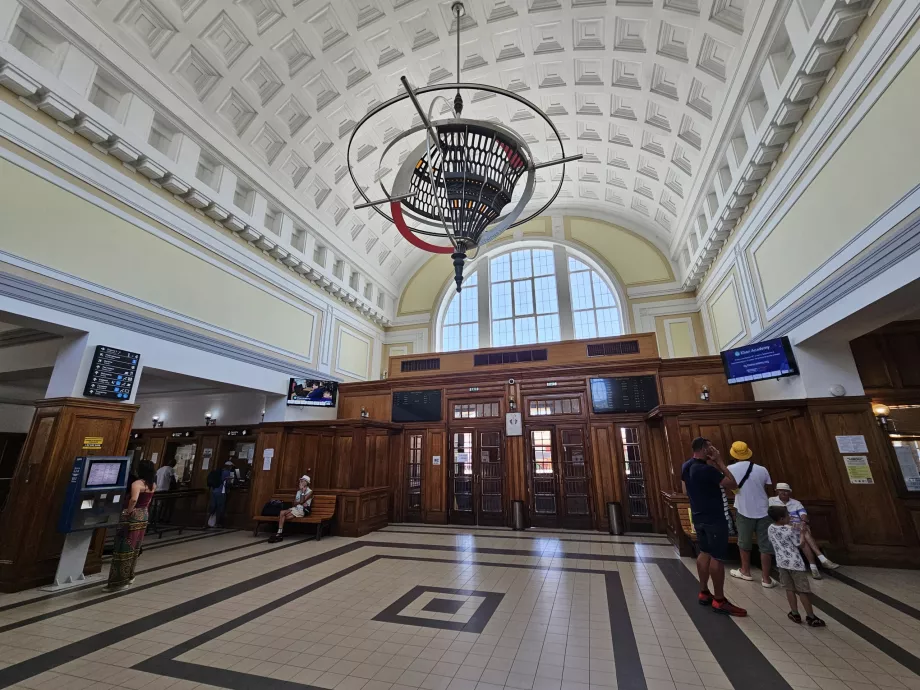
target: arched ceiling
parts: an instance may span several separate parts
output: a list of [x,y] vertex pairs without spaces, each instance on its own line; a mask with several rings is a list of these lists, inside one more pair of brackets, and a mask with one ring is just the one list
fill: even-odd
[[[199,129],[214,128],[226,147],[244,152],[250,163],[303,203],[315,217],[302,219],[315,233],[331,233],[366,257],[391,283],[402,284],[424,258],[371,210],[354,211],[355,190],[345,168],[345,150],[352,127],[372,106],[397,94],[401,75],[417,86],[455,80],[455,28],[447,0],[69,0],[112,41],[126,50],[197,117]],[[710,140],[723,134],[714,130],[743,54],[761,41],[751,28],[764,0],[465,0],[467,13],[461,35],[462,80],[504,87],[529,99],[551,116],[565,139],[566,154],[584,153],[584,161],[568,166],[559,204],[571,210],[601,210],[623,225],[657,238],[659,245],[667,245],[698,175],[705,171],[702,158]],[[495,98],[467,104],[464,117],[498,120],[521,133],[541,161],[558,156],[547,127],[525,111]],[[382,127],[362,139],[368,162],[376,160],[393,133]],[[408,127],[409,121],[393,122],[392,127]],[[163,105],[174,118],[179,109]],[[215,142],[214,130],[201,138]]]

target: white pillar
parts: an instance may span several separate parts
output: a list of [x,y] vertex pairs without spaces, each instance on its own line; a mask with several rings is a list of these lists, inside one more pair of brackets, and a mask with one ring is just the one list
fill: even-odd
[[2,2],[0,5],[0,37],[4,37],[8,38],[11,35],[13,26],[18,18],[21,6],[18,2]]
[[93,61],[73,45],[68,45],[62,64],[59,79],[82,97],[88,98],[91,86],[95,77],[97,66]]
[[135,94],[131,93],[126,96],[127,101],[125,118],[124,123],[125,128],[133,134],[136,138],[132,139],[131,143],[147,143],[154,118],[154,110],[138,96]]
[[195,184],[197,168],[201,152],[201,147],[190,138],[182,134],[178,134],[179,139],[176,158],[178,176],[189,184]]
[[[91,332],[65,337],[59,348],[45,397],[49,398],[62,397],[82,397],[97,345],[107,345],[118,348],[118,344],[103,343]],[[144,363],[141,360],[136,371],[130,398],[124,402],[134,403],[136,396]]]
[[848,396],[860,396],[865,394],[848,341],[841,341],[811,339],[800,344],[793,344],[793,351],[801,375],[786,378],[757,382],[752,385],[756,400],[800,399],[838,396],[842,394]]

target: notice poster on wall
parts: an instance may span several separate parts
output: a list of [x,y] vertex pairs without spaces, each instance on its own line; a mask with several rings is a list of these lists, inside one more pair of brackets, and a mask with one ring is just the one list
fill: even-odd
[[835,437],[837,444],[840,453],[868,453],[868,448],[866,442],[865,436],[861,435],[853,435],[847,436],[839,435]]
[[918,462],[917,452],[915,448],[907,445],[894,446],[899,465],[906,487],[908,491],[920,491],[920,465]]
[[274,448],[268,448],[263,450],[263,465],[262,467],[263,471],[267,471],[271,469],[272,460],[274,453]]
[[441,464],[441,456],[439,455],[434,455],[436,456],[432,456],[432,465],[436,466],[440,466]]
[[206,448],[203,450],[201,470],[208,470],[210,466],[210,462],[212,457],[213,452],[213,448]]
[[843,459],[845,463],[849,480],[851,484],[865,484],[863,485],[875,484],[868,461],[868,457],[864,455],[844,455]]

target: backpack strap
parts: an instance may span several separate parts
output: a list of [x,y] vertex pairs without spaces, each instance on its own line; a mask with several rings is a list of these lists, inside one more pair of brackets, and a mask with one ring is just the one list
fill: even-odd
[[749,461],[749,466],[740,482],[738,484],[738,488],[739,492],[751,474],[754,464],[752,461]]

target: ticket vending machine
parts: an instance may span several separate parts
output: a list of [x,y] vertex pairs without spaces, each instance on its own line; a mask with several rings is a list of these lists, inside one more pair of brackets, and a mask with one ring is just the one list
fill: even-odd
[[43,588],[52,591],[75,586],[89,581],[82,573],[94,530],[117,525],[126,500],[125,495],[131,458],[127,456],[92,456],[75,458],[58,523],[58,531],[67,534],[53,585]]

